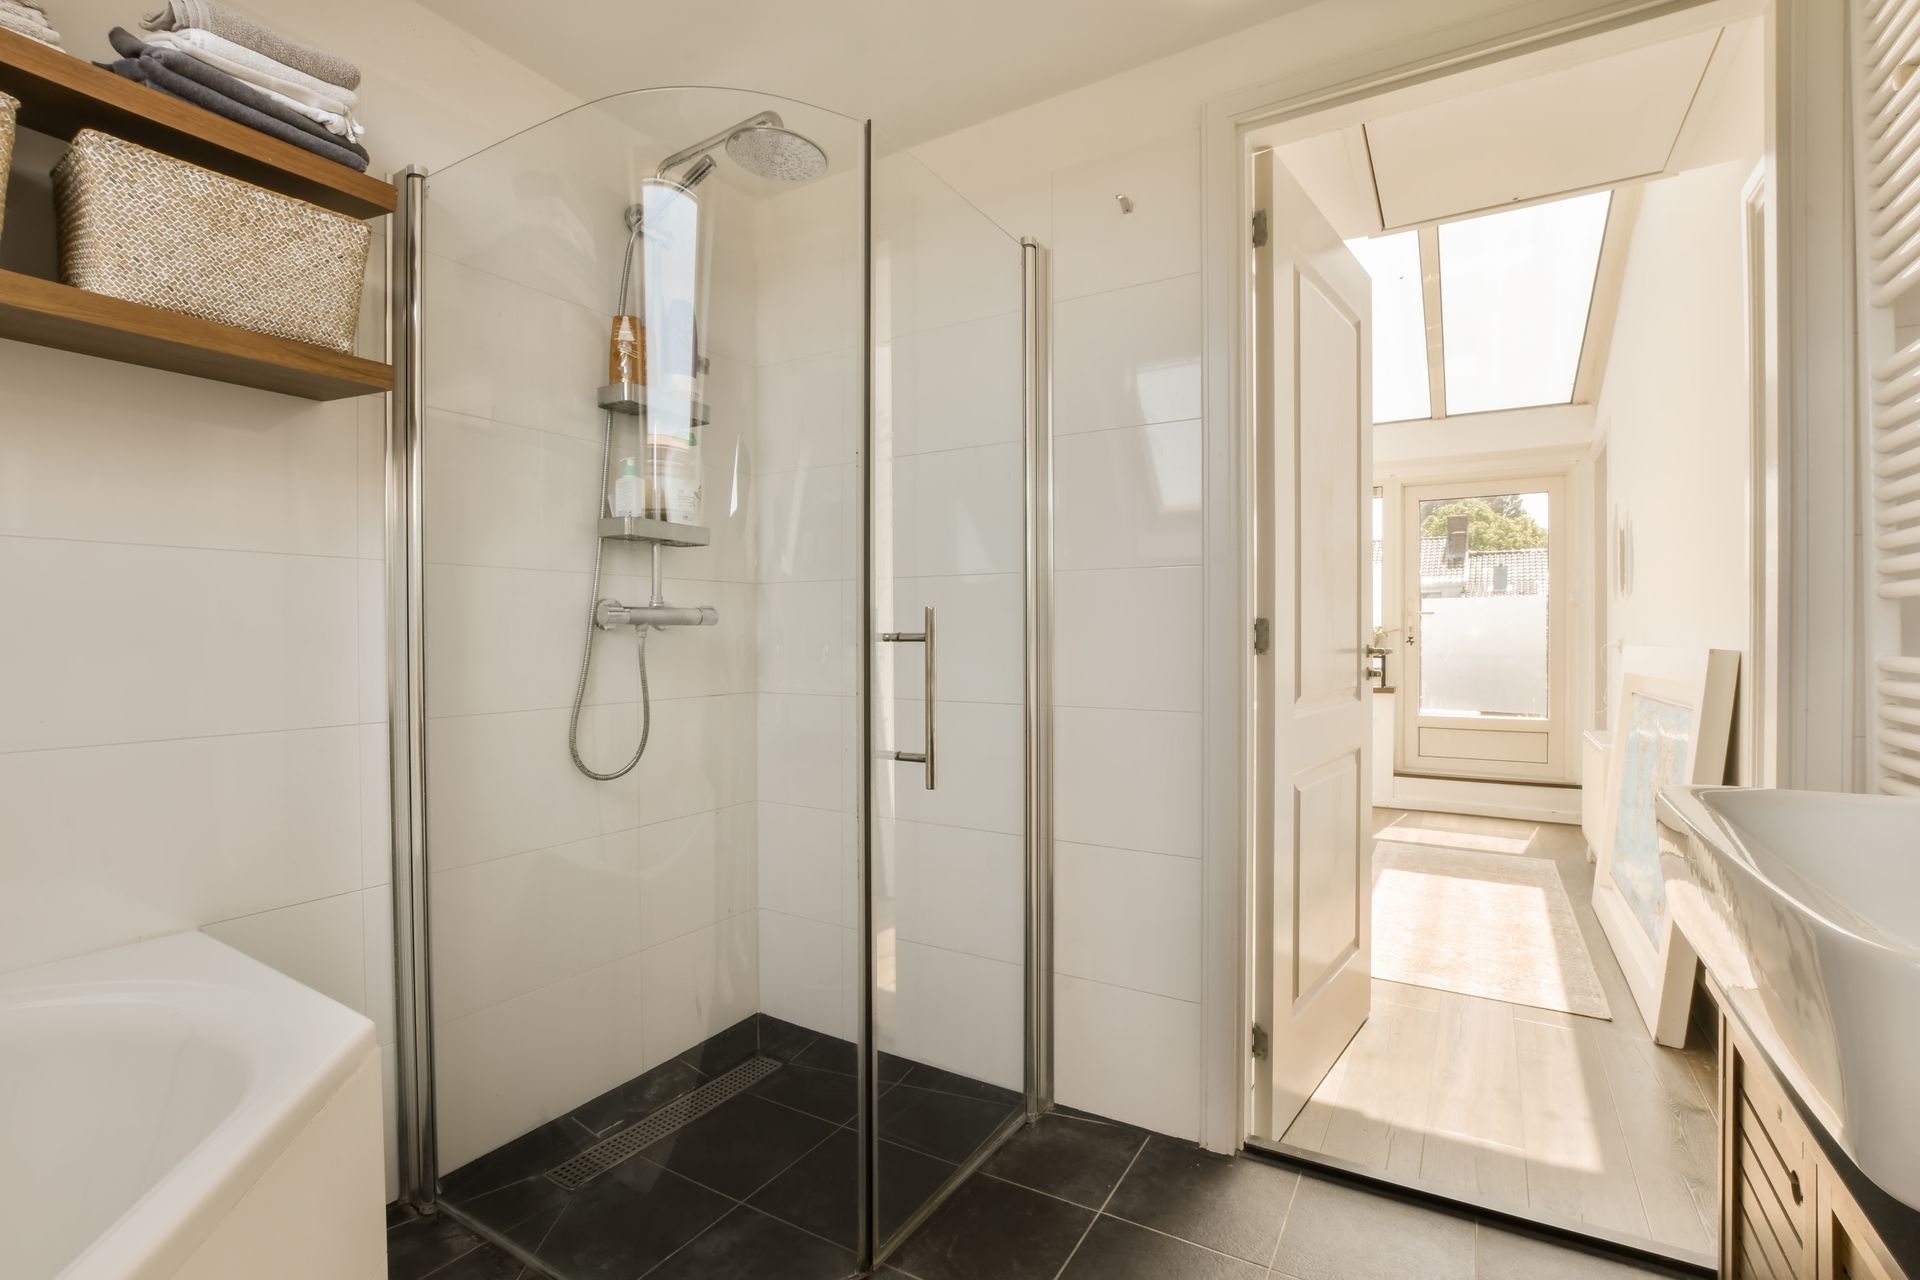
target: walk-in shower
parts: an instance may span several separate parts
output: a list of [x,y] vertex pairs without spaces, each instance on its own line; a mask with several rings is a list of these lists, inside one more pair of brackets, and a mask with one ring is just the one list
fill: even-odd
[[406,177],[393,245],[400,384],[389,445],[396,940],[401,972],[396,1055],[405,1194],[469,1223],[542,1275],[759,1275],[846,1276],[881,1255],[1046,1101],[1045,774],[1045,426],[1034,249],[1020,244],[862,122],[760,94],[678,88],[627,94],[574,110],[436,172]]

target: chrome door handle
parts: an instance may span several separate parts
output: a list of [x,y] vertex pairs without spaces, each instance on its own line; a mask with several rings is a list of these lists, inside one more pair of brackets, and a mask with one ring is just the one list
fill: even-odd
[[882,757],[898,761],[924,764],[925,789],[930,791],[936,789],[936,682],[935,659],[935,611],[930,605],[923,609],[923,630],[919,632],[886,632],[881,634],[881,640],[894,643],[922,643],[924,653],[925,708],[924,747],[920,752],[896,751],[881,752]]

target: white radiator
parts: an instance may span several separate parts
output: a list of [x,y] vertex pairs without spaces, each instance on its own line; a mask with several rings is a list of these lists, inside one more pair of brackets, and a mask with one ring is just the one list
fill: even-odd
[[1920,335],[1920,169],[1920,0],[1860,0],[1855,14],[1856,82],[1861,105],[1859,242],[1864,259],[1862,346],[1871,380],[1871,447],[1865,484],[1871,505],[1870,596],[1865,628],[1874,668],[1872,681],[1873,735],[1869,755],[1880,791],[1920,797]]

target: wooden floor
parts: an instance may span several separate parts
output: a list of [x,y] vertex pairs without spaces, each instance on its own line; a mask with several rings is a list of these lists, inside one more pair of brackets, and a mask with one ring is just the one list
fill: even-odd
[[1551,858],[1559,869],[1614,1015],[1612,1022],[1376,979],[1371,1017],[1286,1133],[1284,1142],[1350,1161],[1400,1181],[1518,1211],[1583,1223],[1697,1254],[1713,1253],[1717,1222],[1717,1101],[1714,1048],[1697,1028],[1684,1051],[1654,1046],[1591,907],[1592,871],[1577,827],[1381,810],[1375,821],[1379,839]]

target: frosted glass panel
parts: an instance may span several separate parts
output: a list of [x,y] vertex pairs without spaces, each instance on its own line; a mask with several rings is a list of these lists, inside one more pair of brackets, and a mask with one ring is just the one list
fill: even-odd
[[1446,224],[1438,228],[1447,415],[1570,402],[1584,339],[1599,253],[1610,202],[1610,192],[1599,193]]
[[1407,232],[1346,242],[1372,278],[1373,362],[1373,421],[1380,424],[1432,416],[1419,253],[1417,232]]
[[1543,492],[1422,501],[1419,507],[1419,701],[1422,714],[1499,717],[1545,717],[1549,709],[1549,497]]

